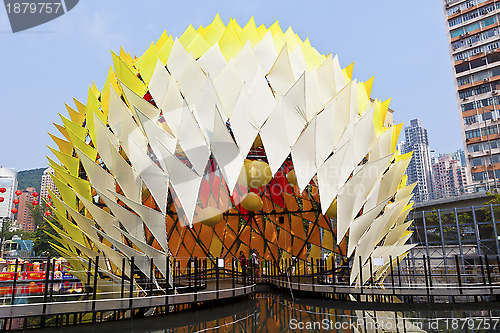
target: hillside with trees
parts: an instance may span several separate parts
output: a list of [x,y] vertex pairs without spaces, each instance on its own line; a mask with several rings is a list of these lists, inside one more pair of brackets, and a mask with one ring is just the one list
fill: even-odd
[[34,187],[38,193],[40,192],[41,184],[41,180],[43,173],[46,168],[38,168],[35,169],[19,171],[17,175],[18,189],[23,190],[29,187]]

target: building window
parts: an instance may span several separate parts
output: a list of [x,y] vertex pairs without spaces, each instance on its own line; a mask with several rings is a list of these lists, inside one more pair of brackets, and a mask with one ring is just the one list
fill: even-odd
[[449,16],[457,13],[461,11],[460,6],[457,6],[453,7],[447,10],[447,15]]
[[497,17],[495,16],[493,16],[491,17],[481,21],[481,25],[483,28],[487,26],[491,25],[497,22]]
[[497,125],[495,125],[487,127],[487,129],[483,128],[481,128],[481,135],[486,136],[486,135],[490,135],[498,133],[498,129]]
[[470,70],[469,69],[469,64],[467,63],[463,63],[465,64],[461,64],[457,66],[455,66],[455,70],[457,74],[462,72]]
[[[477,10],[475,10],[473,11],[463,15],[462,18],[463,18],[462,21],[465,22],[466,22],[479,16],[479,14]],[[459,23],[455,23],[454,25],[461,23],[462,22],[457,22]],[[450,25],[450,26],[451,27],[453,25]],[[451,21],[449,22],[451,23]]]
[[474,91],[475,95],[479,95],[491,91],[491,87],[490,84],[483,84],[479,86],[474,88]]
[[476,108],[479,108],[493,105],[493,98],[490,97],[490,98],[483,99],[476,101]]
[[463,60],[468,58],[468,52],[466,51],[460,53],[455,55],[454,57],[455,61],[458,61]]
[[450,35],[452,39],[453,38],[460,36],[464,34],[464,29],[462,28],[457,29],[452,31],[450,31]]
[[486,44],[485,47],[486,51],[488,51],[496,49],[499,47],[499,43],[498,42],[494,42],[492,43]]
[[483,147],[482,143],[476,143],[467,146],[468,152],[471,153],[482,151]]
[[474,115],[472,116],[465,117],[463,118],[464,120],[464,124],[466,125],[470,125],[476,123],[478,121],[477,116],[478,115]]
[[491,77],[494,77],[500,75],[500,67],[496,67],[496,68],[491,69],[490,73]]
[[467,98],[473,96],[473,89],[465,89],[467,90],[460,91],[459,94],[459,98],[464,99],[462,98]]
[[478,30],[480,28],[480,24],[479,22],[475,22],[477,23],[470,24],[464,27],[464,31],[465,33],[469,33],[473,31]]
[[490,76],[490,75],[489,71],[485,71],[477,73],[473,75],[472,76],[472,81],[475,82],[484,81],[484,80],[489,78]]
[[480,135],[480,131],[479,129],[476,129],[468,131],[465,132],[466,136],[467,139],[476,138],[476,137],[480,137],[481,133]]
[[475,167],[479,166],[484,165],[484,158],[482,157],[475,157],[477,158],[473,158],[469,160],[471,166],[475,166]]
[[471,83],[471,77],[469,76],[465,76],[467,77],[457,78],[457,82],[458,86],[461,86]]
[[482,46],[480,46],[470,50],[469,53],[469,57],[471,57],[479,54],[484,52],[484,47]]
[[476,173],[472,173],[472,179],[475,181],[481,181],[486,179],[486,173],[484,172],[480,172]]
[[452,27],[455,25],[462,23],[463,21],[461,16],[458,17],[453,19],[449,21],[449,26]]
[[462,111],[463,112],[471,110],[475,108],[475,102],[468,102],[470,103],[463,104],[461,105]]
[[471,62],[470,63],[470,68],[473,69],[486,65],[486,59],[484,58],[480,58],[482,59],[477,59]]

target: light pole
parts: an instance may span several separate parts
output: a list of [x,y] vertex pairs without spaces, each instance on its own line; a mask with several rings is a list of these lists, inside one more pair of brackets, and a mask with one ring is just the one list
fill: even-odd
[[3,258],[3,251],[4,235],[4,231],[6,220],[8,219],[7,217],[3,217],[2,219],[2,223],[0,239],[0,258]]
[[[497,192],[497,185],[495,171],[494,167],[492,162],[493,162],[491,150],[491,146],[489,136],[488,128],[485,117],[484,116],[485,111],[484,110],[484,106],[481,107],[482,112],[482,116],[484,124],[484,127],[486,135],[488,146],[488,151],[490,160],[488,165],[485,156],[484,164],[485,164],[487,180],[487,183],[489,183],[489,173],[488,166],[491,166],[492,170],[493,177],[494,183],[494,192]],[[483,147],[484,149],[484,144]]]

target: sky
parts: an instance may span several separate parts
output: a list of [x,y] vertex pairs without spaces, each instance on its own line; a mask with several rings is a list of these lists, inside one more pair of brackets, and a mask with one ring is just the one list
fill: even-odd
[[47,146],[57,147],[46,132],[61,136],[52,123],[62,123],[58,113],[68,116],[64,103],[74,107],[73,98],[86,102],[89,85],[94,81],[101,90],[112,62],[111,50],[118,53],[121,46],[132,55],[142,56],[152,42],[157,40],[163,31],[179,38],[190,23],[196,28],[210,24],[217,13],[226,25],[232,17],[242,26],[253,16],[257,25],[263,24],[269,26],[278,20],[284,32],[290,25],[303,40],[308,37],[313,47],[323,54],[338,54],[342,68],[354,62],[354,78],[363,81],[375,76],[371,97],[383,100],[390,98],[395,122],[409,124],[410,119],[419,118],[428,130],[431,149],[441,154],[463,148],[460,129],[460,116],[455,96],[451,62],[447,41],[445,20],[441,1],[431,0],[408,1],[394,0],[263,1],[259,0],[164,1],[160,0],[137,1],[81,0],[76,7],[61,17],[42,25],[22,32],[12,33],[4,7],[0,8],[0,60],[2,74],[0,80],[0,166],[14,168],[18,171],[48,166],[46,155],[52,156]]

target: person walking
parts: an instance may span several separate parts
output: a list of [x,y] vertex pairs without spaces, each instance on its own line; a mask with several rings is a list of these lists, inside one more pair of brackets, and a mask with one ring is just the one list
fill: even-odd
[[240,251],[238,260],[239,260],[241,270],[242,278],[242,284],[243,282],[243,278],[246,274],[247,266],[247,260],[243,251]]

